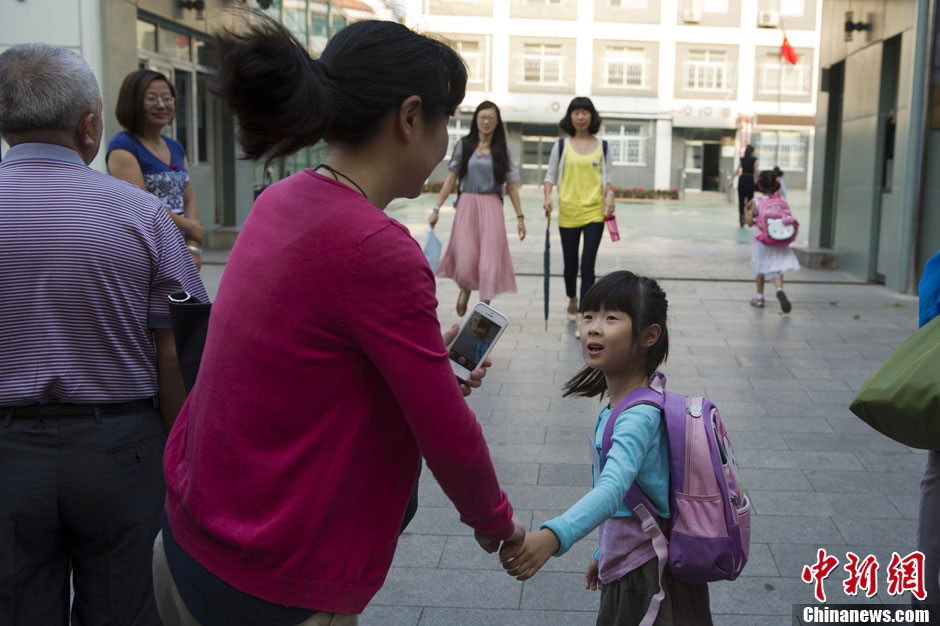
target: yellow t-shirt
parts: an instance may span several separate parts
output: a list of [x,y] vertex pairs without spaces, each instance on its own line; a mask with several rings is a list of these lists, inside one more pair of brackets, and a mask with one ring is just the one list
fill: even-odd
[[599,140],[594,153],[586,155],[579,154],[570,144],[564,155],[564,162],[559,191],[559,205],[558,226],[568,228],[579,228],[589,223],[604,221],[602,178],[603,173],[602,154],[602,145]]

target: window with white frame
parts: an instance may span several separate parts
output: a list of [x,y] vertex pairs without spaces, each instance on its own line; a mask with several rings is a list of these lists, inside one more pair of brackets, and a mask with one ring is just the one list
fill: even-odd
[[803,136],[800,132],[786,131],[761,131],[758,146],[758,156],[762,169],[772,169],[775,165],[785,172],[792,171],[804,171],[806,162],[805,147]]
[[685,87],[691,90],[714,91],[722,91],[729,88],[729,72],[728,55],[726,51],[704,50],[691,50],[686,63],[686,72]]
[[647,60],[644,48],[633,48],[622,46],[606,46],[604,61],[604,85],[610,87],[621,87],[642,89],[647,87]]
[[782,16],[800,16],[804,15],[805,9],[805,0],[779,0],[779,11]]
[[608,0],[608,6],[613,7],[636,9],[644,9],[648,8],[648,0]]
[[454,148],[458,141],[468,134],[471,123],[471,120],[458,118],[455,117],[450,120],[448,126],[448,145],[447,152],[445,159],[449,161],[452,157]]
[[456,43],[458,51],[466,63],[468,70],[468,82],[483,82],[484,78],[483,73],[483,51],[482,53],[480,42],[475,40],[458,40]]
[[612,165],[641,166],[646,165],[646,138],[640,124],[615,124],[605,123],[605,132],[602,138],[608,142],[610,157]]
[[702,142],[686,142],[685,165],[685,172],[701,172],[703,159],[704,145]]
[[525,0],[525,4],[536,5],[560,5],[562,0]]
[[693,11],[700,13],[702,12],[709,13],[727,13],[729,10],[729,0],[691,0],[691,5],[689,8]]
[[801,62],[794,66],[775,53],[770,53],[765,56],[759,70],[760,73],[758,91],[760,95],[806,96],[810,94],[811,82],[810,72],[811,68]]
[[523,63],[523,83],[532,84],[544,84],[555,85],[562,84],[562,46],[550,44],[524,44]]

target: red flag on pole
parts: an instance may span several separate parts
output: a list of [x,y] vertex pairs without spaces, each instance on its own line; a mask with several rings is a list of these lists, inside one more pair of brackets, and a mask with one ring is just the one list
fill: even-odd
[[794,65],[798,64],[799,56],[790,44],[784,31],[783,38],[783,42],[781,48],[780,55],[791,64]]

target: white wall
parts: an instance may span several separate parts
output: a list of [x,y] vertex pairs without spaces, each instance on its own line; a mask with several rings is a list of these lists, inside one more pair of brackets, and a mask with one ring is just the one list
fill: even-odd
[[[102,81],[102,44],[100,0],[0,0],[0,51],[21,43],[45,43],[67,47],[83,57],[96,75],[100,85]],[[92,166],[105,172],[104,156],[100,151]],[[8,147],[3,143],[4,153]]]

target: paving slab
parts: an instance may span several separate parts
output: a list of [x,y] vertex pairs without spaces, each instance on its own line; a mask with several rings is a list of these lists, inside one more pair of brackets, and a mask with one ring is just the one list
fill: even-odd
[[[891,442],[852,415],[847,405],[888,353],[916,329],[917,299],[866,283],[843,271],[803,270],[786,276],[786,291],[795,308],[786,316],[771,298],[764,310],[748,306],[754,290],[750,266],[751,232],[737,227],[734,206],[655,201],[618,203],[621,242],[603,240],[598,257],[598,276],[614,269],[629,269],[658,278],[669,299],[670,358],[664,366],[670,388],[692,394],[706,393],[716,401],[733,440],[743,482],[753,502],[751,560],[738,580],[710,585],[715,626],[781,626],[791,623],[792,604],[813,603],[813,589],[798,577],[821,547],[843,559],[846,551],[876,555],[884,568],[893,551],[905,556],[915,549],[917,490],[925,463],[925,453]],[[525,191],[523,201],[530,236],[520,243],[507,210],[507,231],[519,290],[495,297],[492,305],[509,317],[510,325],[493,353],[494,366],[467,402],[483,425],[500,480],[523,521],[532,528],[559,514],[588,490],[590,479],[587,443],[601,405],[596,399],[562,397],[564,383],[583,366],[580,345],[572,336],[574,325],[566,320],[560,241],[552,231],[549,318],[544,321],[542,262],[544,227],[538,192]],[[515,624],[538,626],[582,626],[595,623],[599,594],[583,589],[583,570],[596,542],[593,532],[560,558],[553,558],[535,578],[522,584],[503,574],[496,557],[482,552],[429,471],[423,472],[418,513],[401,540],[385,585],[359,620],[362,626],[419,626]],[[396,202],[387,211],[422,239],[433,198]],[[458,289],[451,280],[438,279],[438,312],[443,328],[459,321],[454,309]],[[202,269],[211,296],[215,294],[226,256],[215,252]],[[841,592],[841,573],[826,581],[832,603],[859,602]],[[446,247],[454,211],[446,206],[436,231]],[[864,602],[895,604],[908,601],[880,593]],[[798,217],[808,218],[805,205],[796,207]]]

